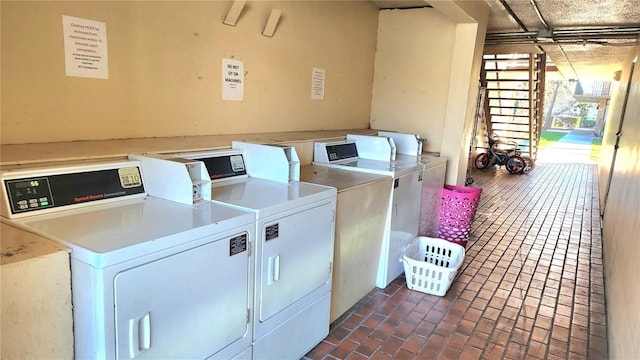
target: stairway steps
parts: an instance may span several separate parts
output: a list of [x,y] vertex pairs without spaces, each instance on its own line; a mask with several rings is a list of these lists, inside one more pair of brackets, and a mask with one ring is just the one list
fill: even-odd
[[483,121],[486,122],[487,135],[496,132],[502,141],[513,140],[519,142],[525,141],[529,144],[523,146],[534,159],[537,153],[542,117],[542,108],[544,101],[544,81],[546,73],[546,54],[531,54],[523,55],[503,54],[501,55],[485,55],[481,77],[481,84],[486,90]]
[[488,91],[514,91],[527,92],[530,90],[526,89],[508,88],[487,88]]
[[510,109],[523,110],[527,110],[528,112],[529,108],[528,107],[516,106],[499,106],[489,105],[490,108],[495,109]]
[[489,102],[494,104],[497,102],[501,103],[505,101],[509,103],[516,102],[516,101],[521,104],[525,104],[529,103],[530,99],[526,98],[509,96],[510,97],[495,97],[495,96],[490,98]]

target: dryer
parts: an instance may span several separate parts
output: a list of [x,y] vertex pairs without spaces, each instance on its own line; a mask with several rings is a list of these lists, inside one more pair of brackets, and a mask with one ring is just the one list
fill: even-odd
[[[314,147],[314,165],[325,166],[347,170],[364,172],[389,176],[393,178],[392,188],[386,193],[379,196],[390,196],[390,203],[380,257],[378,263],[376,286],[384,289],[396,278],[404,273],[404,268],[399,260],[405,247],[417,236],[419,223],[423,164],[416,162],[404,162],[392,161],[395,157],[395,146],[392,140],[383,137],[360,135],[347,135],[347,139],[333,142],[315,142]],[[368,158],[364,158],[359,155],[361,147]]]
[[[336,200],[336,188],[296,181],[300,171],[295,165],[297,157],[293,148],[233,142],[235,149],[193,153],[182,153],[173,155],[204,162],[212,182],[212,201],[237,209],[252,211],[256,216],[255,293],[253,318],[254,330],[253,349],[254,359],[300,359],[328,335],[329,327]],[[258,174],[266,178],[255,177],[251,174]]]
[[[205,358],[222,359],[251,357],[252,324],[249,315],[253,306],[253,278],[250,245],[254,238],[255,217],[253,213],[206,202],[190,205],[148,196],[145,187],[145,177],[140,162],[129,160],[54,167],[2,170],[2,221],[59,242],[70,248],[75,359],[110,359]],[[171,173],[165,173],[167,180],[173,177]]]

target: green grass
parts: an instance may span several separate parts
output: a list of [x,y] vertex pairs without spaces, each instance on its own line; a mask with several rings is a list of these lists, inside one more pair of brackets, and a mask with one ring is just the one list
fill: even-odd
[[543,131],[542,130],[541,137],[539,144],[539,148],[542,149],[546,147],[559,140],[567,134],[567,132]]
[[602,139],[603,138],[594,138],[592,141],[591,151],[590,156],[590,160],[596,162],[598,162],[600,154]]

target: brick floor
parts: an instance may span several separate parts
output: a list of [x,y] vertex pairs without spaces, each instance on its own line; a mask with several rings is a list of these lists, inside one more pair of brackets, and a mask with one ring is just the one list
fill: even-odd
[[503,168],[471,172],[475,181],[471,186],[484,188],[475,218],[464,263],[444,298],[407,289],[403,275],[384,289],[376,288],[332,325],[329,336],[303,358],[305,359],[604,359],[608,357],[601,235],[596,168],[595,164],[539,164],[527,175],[509,175]]

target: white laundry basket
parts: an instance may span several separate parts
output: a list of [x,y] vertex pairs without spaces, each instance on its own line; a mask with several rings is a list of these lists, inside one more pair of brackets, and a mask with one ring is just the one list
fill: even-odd
[[420,236],[413,240],[406,249],[403,255],[400,259],[404,266],[407,285],[409,289],[415,290],[426,293],[441,296],[445,295],[464,260],[465,254],[465,248],[458,244],[441,239]]

